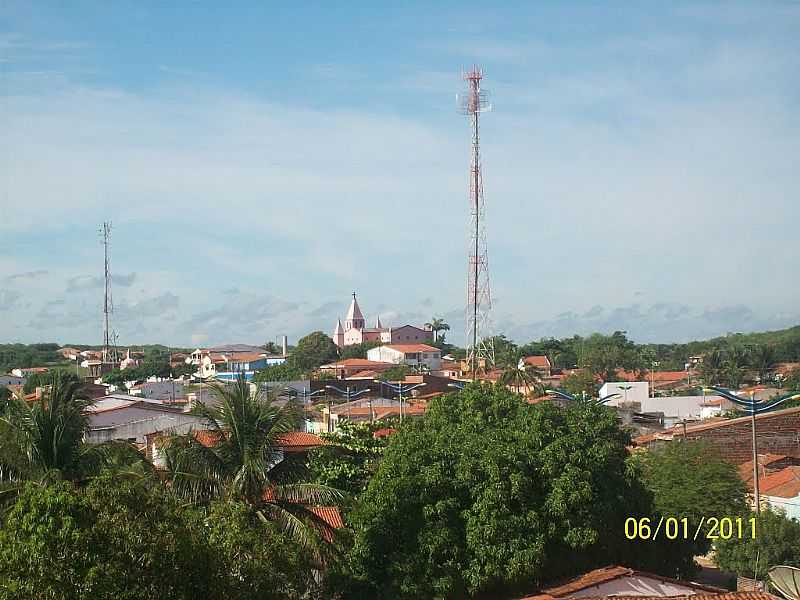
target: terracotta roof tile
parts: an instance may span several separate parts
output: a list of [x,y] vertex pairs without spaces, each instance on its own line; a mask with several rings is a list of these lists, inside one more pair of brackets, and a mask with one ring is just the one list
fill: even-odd
[[[712,592],[723,591],[716,588],[687,581],[680,581],[650,573],[640,572],[630,568],[621,566],[607,566],[580,575],[559,585],[541,590],[538,594],[527,596],[521,600],[554,600],[558,598],[568,598],[577,592],[601,585],[620,578],[639,575],[699,590],[705,592]],[[693,600],[707,595],[691,595]],[[581,596],[581,600],[586,600],[590,596]],[[717,597],[716,593],[707,597]],[[622,596],[614,596],[615,600]],[[757,600],[744,598],[741,600]],[[641,600],[642,597],[636,597]]]
[[800,467],[796,466],[790,466],[766,476],[759,478],[759,487],[762,494],[787,498],[793,498],[800,495]]
[[547,356],[543,355],[533,355],[522,358],[523,364],[532,366],[537,367],[546,368],[550,368],[551,364]]

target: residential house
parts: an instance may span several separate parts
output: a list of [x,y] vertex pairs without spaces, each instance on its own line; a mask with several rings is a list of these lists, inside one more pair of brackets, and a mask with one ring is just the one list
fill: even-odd
[[439,369],[441,365],[441,352],[438,348],[424,344],[392,344],[381,346],[368,350],[367,355],[369,360],[377,362],[400,364],[415,367],[424,367],[431,371],[435,371]]
[[620,382],[606,382],[600,389],[598,394],[600,398],[613,394],[619,394],[619,397],[608,401],[606,405],[613,406],[619,406],[631,403],[641,403],[646,401],[649,396],[649,384],[644,381],[624,381]]
[[129,390],[130,395],[147,399],[165,402],[176,402],[174,401],[185,399],[183,382],[170,379],[166,379],[158,381],[148,381],[132,386]]
[[[724,459],[736,465],[752,460],[752,446],[751,442],[752,420],[749,415],[733,419],[715,418],[693,424],[682,424],[662,432],[640,436],[634,439],[634,444],[643,447],[652,447],[672,441],[685,439],[705,442],[715,452]],[[800,457],[800,407],[775,410],[755,416],[759,450],[765,453]]]
[[[534,594],[527,596],[521,600],[570,600],[578,598],[607,598],[620,597],[660,598],[695,597],[699,600],[714,598],[721,600],[731,600],[738,596],[723,589],[636,570],[622,566],[609,566],[594,570],[541,590]],[[741,596],[742,600],[756,600],[751,593]],[[762,594],[764,600],[773,600],[769,594]]]
[[521,369],[528,367],[535,369],[540,378],[549,378],[552,374],[552,369],[550,361],[548,357],[544,355],[533,355],[531,356],[527,356],[520,359],[518,364],[518,368]]
[[395,365],[386,362],[356,358],[350,358],[320,366],[318,370],[323,373],[333,374],[338,378],[347,378],[357,373],[369,370],[379,372],[390,368]]
[[185,433],[194,429],[203,429],[207,427],[206,419],[189,414],[178,408],[171,407],[159,402],[122,394],[113,394],[99,399],[85,410],[89,423],[86,441],[90,443],[99,443],[114,440],[124,440],[139,444],[145,444],[149,435],[168,432]]
[[800,521],[800,466],[789,466],[758,479],[761,501],[771,509],[785,512],[786,516]]

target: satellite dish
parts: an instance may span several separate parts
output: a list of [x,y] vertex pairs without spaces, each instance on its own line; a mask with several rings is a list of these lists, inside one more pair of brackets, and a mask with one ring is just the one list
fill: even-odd
[[800,568],[788,566],[777,566],[772,568],[768,571],[769,579],[771,584],[782,596],[788,600],[800,600]]

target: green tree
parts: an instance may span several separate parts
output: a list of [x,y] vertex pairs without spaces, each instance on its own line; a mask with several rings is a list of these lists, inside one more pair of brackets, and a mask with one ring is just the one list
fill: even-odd
[[734,390],[740,387],[744,379],[746,372],[746,368],[749,363],[750,355],[745,347],[734,345],[727,350],[725,354],[724,371],[724,377],[726,385]]
[[377,470],[352,517],[355,529],[355,544],[349,558],[350,578],[340,585],[352,596],[383,598],[421,598],[502,597],[549,580],[608,563],[636,564],[638,559],[623,534],[625,517],[649,511],[649,496],[626,465],[629,435],[620,429],[612,409],[582,405],[563,410],[548,402],[532,405],[519,401],[519,396],[500,387],[472,384],[460,393],[433,400],[424,419],[407,423],[394,435]]
[[331,337],[320,331],[315,331],[300,339],[287,361],[291,366],[295,367],[303,372],[309,372],[324,364],[335,361],[338,355],[338,349]]
[[569,393],[575,396],[581,397],[585,395],[587,397],[595,397],[599,389],[597,384],[595,375],[588,369],[581,369],[566,376],[562,381],[562,387]]
[[388,442],[388,437],[373,437],[376,431],[396,426],[396,422],[383,420],[362,423],[345,420],[340,422],[336,433],[321,435],[328,444],[310,452],[307,465],[315,482],[324,485],[345,491],[353,495],[359,495],[366,487]]
[[304,379],[304,373],[297,367],[287,362],[281,364],[269,365],[257,371],[254,376],[254,383],[261,383],[279,381],[295,381]]
[[[716,562],[721,569],[734,572],[741,576],[763,580],[771,567],[781,565],[800,567],[800,522],[788,518],[782,513],[765,510],[758,515],[752,514],[745,517],[745,528],[746,534],[743,539],[733,538],[727,540],[721,539],[716,542]],[[756,537],[752,538],[749,523],[749,517],[756,517]]]
[[368,350],[382,345],[381,341],[373,340],[347,346],[339,349],[339,358],[344,359],[355,358],[366,359]]
[[195,409],[196,414],[205,417],[216,443],[203,445],[191,434],[173,436],[165,448],[168,475],[171,487],[181,498],[206,505],[214,499],[226,498],[244,502],[261,520],[272,520],[306,547],[316,546],[318,530],[328,527],[308,507],[321,504],[337,504],[343,497],[339,491],[315,484],[296,482],[303,474],[297,463],[285,460],[275,467],[282,456],[280,440],[283,435],[296,430],[302,418],[299,407],[291,401],[280,408],[274,405],[271,396],[260,391],[251,397],[248,381],[241,377],[230,386],[211,385],[219,403],[212,407],[201,403]]
[[408,365],[398,365],[389,368],[381,372],[377,378],[383,381],[400,381],[413,372],[413,371]]
[[136,599],[148,597],[187,599],[206,596],[208,564],[211,558],[182,520],[177,504],[156,487],[143,486],[138,483],[105,476],[97,479],[80,491],[67,482],[57,482],[47,486],[28,484],[3,518],[0,539],[0,598],[28,599],[51,598],[85,599],[96,598]]
[[[83,410],[91,403],[81,391],[81,384],[76,380],[59,373],[51,375],[43,384],[47,385],[41,402],[28,403],[23,400],[12,400],[8,405],[4,415],[0,419],[15,435],[11,442],[19,445],[25,458],[21,464],[8,466],[8,471],[16,473],[16,477],[33,478],[46,478],[50,476],[71,479],[81,476],[81,456],[85,447],[82,440],[87,426],[87,419]],[[0,440],[0,444],[9,443],[7,440]]]
[[757,371],[760,383],[764,383],[772,378],[774,368],[776,361],[776,354],[773,346],[762,344],[754,347],[750,353],[751,364]]
[[489,365],[501,368],[505,368],[517,365],[521,357],[521,353],[518,346],[504,335],[497,335],[486,340],[487,343],[491,344],[494,350],[494,365]]
[[723,382],[725,375],[725,355],[720,349],[714,349],[704,355],[702,361],[700,369],[702,379],[705,384],[709,386],[714,385],[719,385]]
[[800,367],[797,367],[790,371],[783,383],[783,387],[789,390],[796,391],[800,391]]
[[57,371],[51,377],[41,400],[31,403],[17,399],[10,401],[0,419],[0,431],[5,430],[5,435],[0,436],[0,456],[9,462],[0,463],[0,481],[6,489],[18,490],[20,480],[46,481],[57,479],[80,481],[97,474],[101,469],[109,467],[126,471],[134,471],[144,476],[150,472],[150,465],[132,445],[124,442],[111,442],[94,445],[83,442],[88,424],[84,409],[92,403],[83,393],[79,382]]
[[[646,486],[653,493],[655,516],[689,518],[689,529],[695,531],[703,519],[707,521],[709,517],[730,517],[746,513],[746,488],[734,466],[723,460],[700,442],[674,442],[658,450],[639,455]],[[705,535],[699,535],[697,539],[671,541],[675,549],[665,555],[664,559],[674,571],[673,575],[689,576],[694,572],[693,556],[706,554],[712,545]]]
[[65,381],[69,380],[77,383],[79,380],[77,376],[74,372],[63,369],[54,369],[43,373],[36,373],[32,374],[26,378],[23,390],[23,394],[32,394],[37,388],[49,386],[55,376]]
[[214,502],[203,516],[199,525],[203,531],[208,550],[214,558],[211,564],[208,591],[202,597],[221,600],[274,600],[312,598],[317,585],[314,580],[313,556],[301,548],[288,536],[272,523],[260,521],[245,503],[234,501]]

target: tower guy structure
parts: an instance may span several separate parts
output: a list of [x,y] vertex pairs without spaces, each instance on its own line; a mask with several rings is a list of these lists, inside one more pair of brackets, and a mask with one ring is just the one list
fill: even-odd
[[489,334],[491,328],[490,313],[492,304],[489,277],[488,256],[485,223],[485,204],[480,153],[479,114],[491,110],[487,92],[481,89],[483,72],[476,66],[462,75],[467,84],[467,90],[459,96],[459,110],[470,117],[472,132],[472,145],[469,184],[469,198],[471,214],[466,315],[467,362],[474,380],[479,369],[485,369],[494,362],[493,346]]
[[111,286],[110,254],[109,252],[111,232],[111,222],[103,222],[100,231],[104,252],[104,290],[103,313],[103,326],[102,371],[110,370],[107,365],[116,365],[118,358],[116,350],[116,334],[110,329],[110,314],[113,313],[113,302]]

